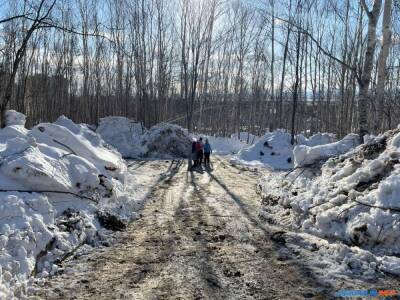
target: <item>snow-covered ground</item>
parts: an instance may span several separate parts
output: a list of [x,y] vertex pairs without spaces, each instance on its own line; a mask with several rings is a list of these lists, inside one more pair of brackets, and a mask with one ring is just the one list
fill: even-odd
[[29,130],[24,128],[25,116],[10,110],[7,114],[7,127],[0,130],[0,299],[19,297],[26,292],[26,283],[32,275],[42,276],[57,273],[60,263],[75,251],[81,251],[88,245],[97,245],[108,239],[108,228],[123,226],[125,221],[135,218],[140,202],[128,197],[125,188],[127,167],[120,154],[105,147],[105,142],[86,125],[77,125],[65,117],[60,117],[55,123],[42,123]]
[[[367,142],[348,152],[349,148],[354,147],[355,136],[348,136],[340,142],[309,148],[301,156],[310,163],[335,155],[322,165],[299,164],[297,169],[288,173],[272,173],[263,178],[260,184],[263,196],[262,215],[267,221],[316,237],[316,254],[321,262],[327,265],[327,272],[341,274],[354,273],[366,276],[374,276],[375,272],[383,272],[400,275],[400,170],[399,166],[400,152],[400,128],[374,138],[369,138]],[[346,151],[347,153],[335,156]]]

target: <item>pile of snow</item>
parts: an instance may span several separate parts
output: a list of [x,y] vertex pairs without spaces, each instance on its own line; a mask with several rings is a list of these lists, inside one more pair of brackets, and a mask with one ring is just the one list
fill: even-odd
[[302,145],[310,146],[310,147],[327,144],[332,143],[336,141],[336,137],[334,134],[328,133],[317,133],[308,138],[301,134],[296,135],[297,144]]
[[26,117],[25,115],[14,110],[8,110],[6,113],[5,120],[6,118],[5,122],[6,126],[18,125],[25,126],[26,122]]
[[101,119],[98,127],[96,131],[107,143],[118,150],[124,158],[138,158],[149,157],[164,158],[187,157],[191,150],[191,140],[186,129],[174,124],[164,123],[158,124],[152,127],[148,130],[139,123],[136,123],[124,117],[107,117]]
[[293,160],[292,153],[293,147],[290,142],[291,140],[291,135],[285,131],[280,130],[268,133],[262,137],[260,139],[257,143],[250,147],[242,150],[238,154],[238,158],[243,161],[252,163],[261,163],[273,169],[282,169],[280,170],[291,169],[293,166]]
[[359,143],[359,136],[356,134],[349,134],[341,140],[333,143],[319,144],[317,142],[328,142],[328,139],[317,139],[305,141],[305,145],[298,145],[293,149],[294,161],[294,167],[300,167],[310,165],[314,163],[322,160],[326,160],[331,157],[337,156],[343,154],[356,147]]
[[260,137],[252,134],[248,132],[238,132],[240,133],[235,133],[231,135],[232,140],[233,139],[236,139],[242,142],[243,143],[249,144],[253,144],[257,142]]
[[121,226],[124,220],[135,217],[136,207],[125,194],[125,178],[127,170],[125,163],[118,152],[107,149],[103,140],[85,125],[77,125],[65,117],[61,117],[54,123],[41,123],[30,130],[24,129],[24,117],[17,113],[9,112],[7,120],[10,125],[0,130],[0,298],[4,299],[13,296],[19,297],[25,293],[26,282],[31,275],[45,276],[57,272],[61,262],[69,253],[85,248],[85,244],[95,245],[105,239],[107,231],[101,224],[111,228],[110,219],[116,222],[115,226]]
[[240,140],[236,138],[218,137],[210,136],[198,135],[198,137],[203,137],[203,140],[208,139],[211,146],[214,154],[224,155],[235,154],[242,150],[243,149],[249,146],[247,143]]
[[[236,161],[242,163],[254,165],[261,164],[273,170],[288,170],[293,168],[294,164],[294,160],[293,153],[294,147],[291,143],[291,134],[283,130],[275,130],[277,131],[270,132],[258,139],[258,141],[253,145],[242,149],[238,154]],[[318,133],[308,138],[308,139],[302,135],[297,135],[294,142],[298,145],[301,145],[299,149],[307,149],[330,143],[335,142],[335,136],[327,133]]]
[[138,157],[143,156],[145,150],[142,144],[142,137],[146,132],[146,130],[141,123],[135,122],[124,117],[106,117],[101,119],[100,120],[99,125],[96,131],[108,144],[116,148],[121,154],[125,158],[134,158]]
[[[374,138],[370,138],[367,142],[340,156],[329,159],[321,168],[301,168],[289,174],[280,174],[274,173],[265,177],[260,184],[263,196],[262,215],[270,222],[294,228],[319,237],[343,243],[354,249],[362,249],[366,254],[360,257],[360,261],[353,261],[351,268],[355,269],[364,263],[367,255],[370,269],[400,275],[400,208],[400,128]],[[325,151],[331,151],[331,147],[327,147]]]
[[147,157],[166,158],[182,157],[186,157],[190,154],[191,150],[191,146],[192,140],[186,130],[179,126],[174,124],[164,123],[160,123],[150,128],[142,138],[142,146],[146,148],[145,154]]

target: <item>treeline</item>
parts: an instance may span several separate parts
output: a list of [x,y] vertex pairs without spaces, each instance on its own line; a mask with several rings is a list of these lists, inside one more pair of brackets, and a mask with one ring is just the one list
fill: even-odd
[[377,132],[396,126],[400,121],[400,6],[398,1],[387,0],[361,1],[341,0],[261,0],[257,1],[235,0],[33,0],[3,1],[0,19],[0,64],[1,110],[12,108],[28,114],[29,125],[42,121],[51,121],[63,113],[78,122],[95,123],[101,117],[111,115],[123,115],[142,122],[147,126],[164,121],[176,122],[192,130],[222,134],[247,130],[259,134],[275,128],[285,128],[294,132],[330,131],[343,135],[349,131]]

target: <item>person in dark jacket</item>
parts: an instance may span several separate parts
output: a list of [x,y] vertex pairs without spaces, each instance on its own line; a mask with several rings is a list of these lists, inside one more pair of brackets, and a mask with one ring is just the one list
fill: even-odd
[[203,149],[204,145],[203,147],[202,137],[200,137],[200,138],[196,144],[197,163],[200,167],[201,166],[203,159]]
[[210,156],[212,152],[212,149],[210,144],[209,143],[209,142],[207,138],[204,145],[204,165],[209,166],[210,164]]

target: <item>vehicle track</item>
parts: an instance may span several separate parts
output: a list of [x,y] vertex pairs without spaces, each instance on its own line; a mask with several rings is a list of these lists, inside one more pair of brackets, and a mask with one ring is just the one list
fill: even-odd
[[330,287],[319,282],[307,268],[294,259],[280,260],[277,250],[282,246],[277,239],[272,238],[275,233],[258,218],[260,201],[255,188],[260,175],[257,170],[232,166],[224,158],[214,157],[213,169],[188,172],[186,161],[170,161],[136,162],[129,164],[136,172],[157,172],[160,178],[150,190],[140,219],[130,224],[127,230],[120,235],[118,243],[100,252],[96,252],[69,263],[74,270],[46,280],[35,293],[37,297],[44,299],[300,299],[308,298],[324,299]]

